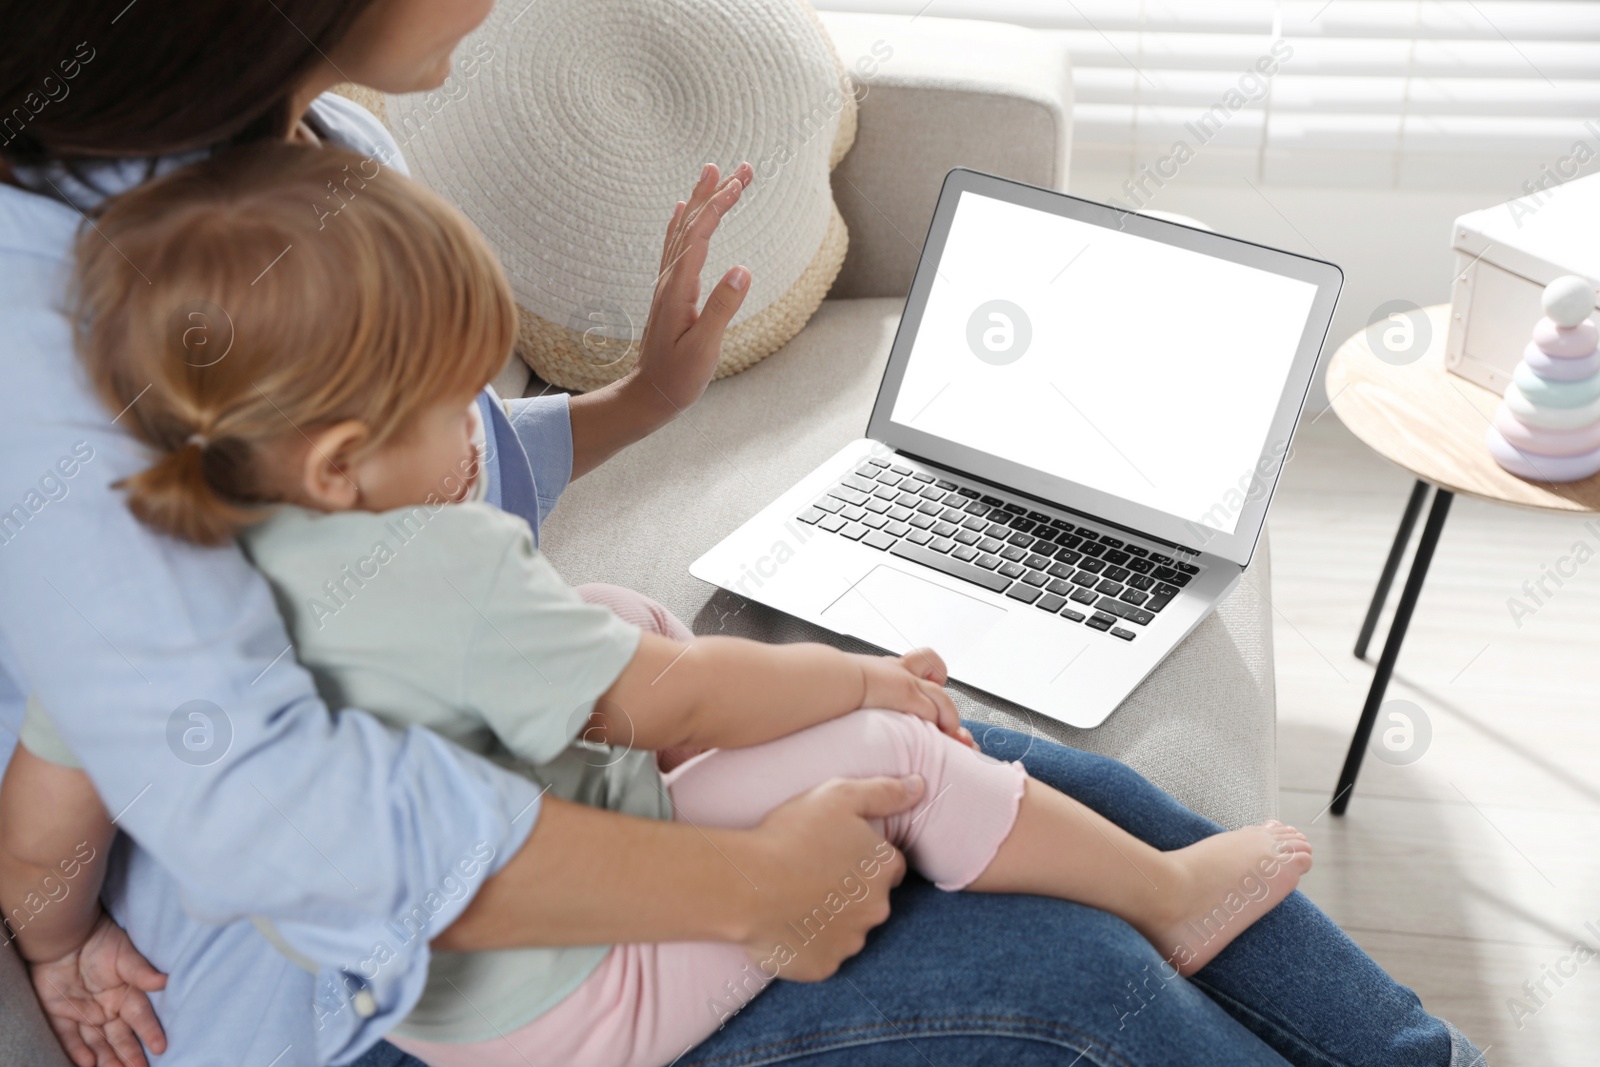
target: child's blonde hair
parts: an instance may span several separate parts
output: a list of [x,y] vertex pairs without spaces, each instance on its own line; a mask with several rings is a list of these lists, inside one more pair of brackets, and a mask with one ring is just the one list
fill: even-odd
[[111,201],[77,243],[77,271],[70,309],[80,355],[99,394],[118,422],[158,454],[152,467],[121,482],[134,515],[154,528],[202,545],[225,543],[273,502],[272,482],[259,467],[263,448],[351,418],[367,424],[372,449],[398,436],[430,403],[479,390],[501,369],[516,336],[516,311],[508,283],[492,251],[465,217],[427,189],[350,152],[279,142],[230,151],[133,189]]

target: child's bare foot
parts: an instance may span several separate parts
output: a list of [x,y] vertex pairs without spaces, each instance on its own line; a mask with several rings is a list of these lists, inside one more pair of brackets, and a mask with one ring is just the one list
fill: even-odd
[[1186,976],[1197,972],[1235,938],[1285,898],[1312,865],[1310,842],[1297,830],[1273,820],[1263,824],[1215,835],[1188,847],[1165,854],[1183,888],[1172,894],[1173,907],[1168,917],[1141,930],[1179,973]]

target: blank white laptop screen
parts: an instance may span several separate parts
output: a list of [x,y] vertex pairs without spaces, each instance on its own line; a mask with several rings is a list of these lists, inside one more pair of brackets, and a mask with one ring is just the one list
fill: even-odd
[[891,416],[893,422],[1230,534],[1236,529],[1240,508],[1226,504],[1250,485],[1318,289],[1311,283],[969,192],[962,192]]

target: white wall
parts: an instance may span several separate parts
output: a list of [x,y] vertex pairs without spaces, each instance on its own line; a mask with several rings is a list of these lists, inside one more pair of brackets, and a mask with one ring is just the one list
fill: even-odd
[[[1511,198],[1509,193],[1269,186],[1188,180],[1182,174],[1159,189],[1144,207],[1190,215],[1220,232],[1332,261],[1344,269],[1346,278],[1324,358],[1350,336],[1365,327],[1374,309],[1388,301],[1402,298],[1423,306],[1448,302],[1455,266],[1450,246],[1451,224],[1458,215]],[[1069,188],[1074,194],[1097,200],[1126,199],[1121,185],[1129,175],[1074,167]],[[1326,402],[1319,371],[1311,400],[1318,412]]]

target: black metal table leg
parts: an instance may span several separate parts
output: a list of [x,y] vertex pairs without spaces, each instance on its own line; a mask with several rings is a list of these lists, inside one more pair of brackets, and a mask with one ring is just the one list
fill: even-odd
[[1358,659],[1364,659],[1402,558],[1422,508],[1429,486],[1419,479],[1414,485],[1359,634],[1354,653]]
[[1331,808],[1333,815],[1344,815],[1381,705],[1453,499],[1453,493],[1438,488],[1433,501],[1357,726],[1339,778]]

